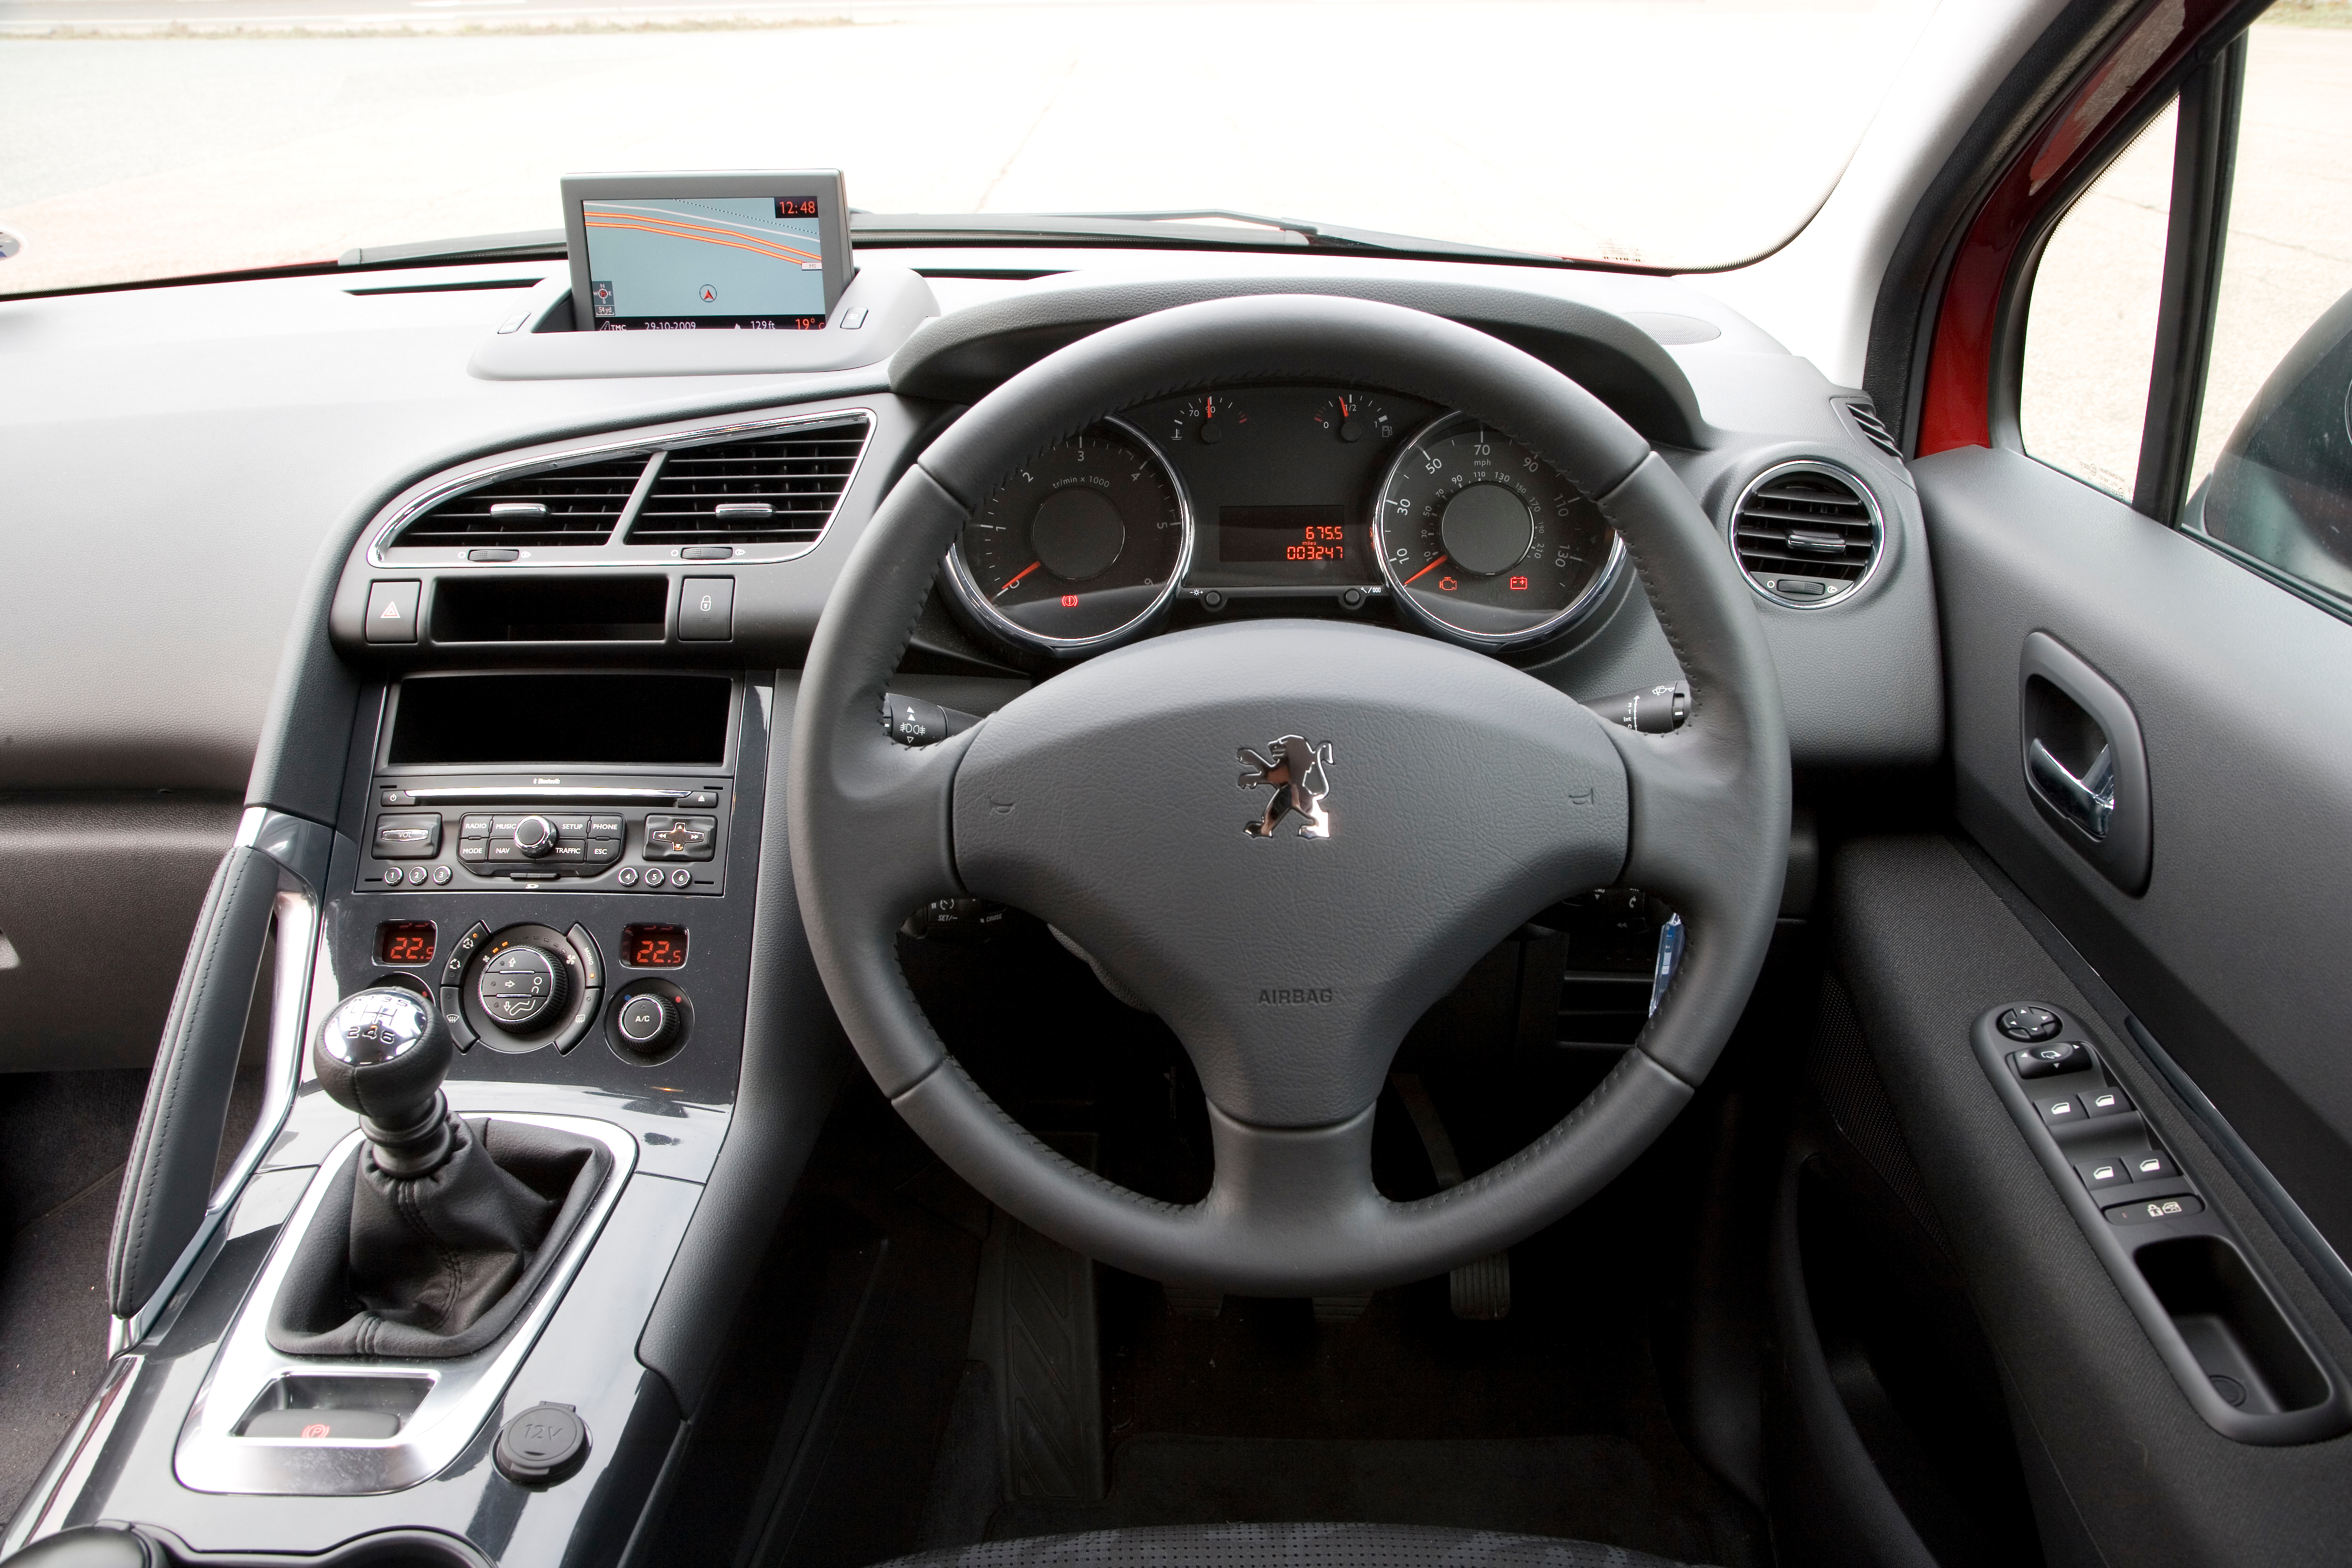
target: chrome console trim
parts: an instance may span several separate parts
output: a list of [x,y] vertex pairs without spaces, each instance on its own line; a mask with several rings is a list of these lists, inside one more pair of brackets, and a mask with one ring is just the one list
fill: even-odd
[[[390,1492],[426,1480],[455,1462],[492,1414],[595,1242],[636,1164],[635,1136],[613,1123],[580,1117],[500,1112],[489,1118],[594,1138],[610,1152],[614,1165],[533,1299],[502,1339],[471,1356],[446,1361],[305,1358],[278,1352],[267,1340],[267,1320],[303,1237],[330,1188],[362,1140],[357,1130],[338,1142],[317,1169],[226,1334],[182,1427],[173,1463],[180,1483],[198,1491],[237,1494],[336,1496]],[[238,1436],[235,1430],[269,1386],[286,1376],[418,1379],[431,1384],[422,1401],[390,1438],[340,1440]]]
[[271,1014],[262,1104],[252,1131],[207,1201],[205,1211],[189,1241],[148,1300],[130,1316],[109,1319],[109,1353],[121,1356],[145,1337],[201,1258],[205,1256],[245,1185],[281,1131],[298,1096],[307,1035],[307,1005],[321,924],[320,900],[335,836],[331,829],[309,819],[252,805],[242,816],[232,847],[255,848],[279,865],[279,884],[274,903],[275,956],[271,984]]

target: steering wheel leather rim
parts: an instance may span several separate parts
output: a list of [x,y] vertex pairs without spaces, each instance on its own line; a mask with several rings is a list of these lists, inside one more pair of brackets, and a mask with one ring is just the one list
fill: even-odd
[[[1160,1280],[1267,1297],[1337,1294],[1404,1282],[1498,1250],[1571,1210],[1628,1166],[1681,1110],[1728,1038],[1765,958],[1785,876],[1790,778],[1777,673],[1745,584],[1693,497],[1638,434],[1579,384],[1525,353],[1449,320],[1391,305],[1325,296],[1255,296],[1180,306],[1104,329],[1016,374],[962,416],[897,482],[847,558],[813,641],[798,694],[787,799],[798,891],[815,962],[847,1034],[879,1087],[940,1158],[1009,1213],[1085,1255]],[[893,945],[904,915],[930,899],[970,891],[958,859],[987,861],[991,820],[964,764],[991,778],[1018,778],[1027,755],[1068,731],[1087,664],[1044,683],[971,731],[924,749],[896,745],[879,724],[879,701],[957,530],[1013,465],[1121,408],[1196,390],[1251,382],[1373,385],[1467,412],[1533,447],[1596,500],[1621,536],[1692,691],[1689,717],[1676,732],[1648,736],[1598,723],[1551,689],[1496,661],[1429,642],[1497,673],[1479,700],[1516,691],[1546,714],[1542,737],[1570,767],[1611,750],[1622,772],[1622,859],[1612,878],[1658,893],[1685,918],[1685,952],[1677,981],[1633,1047],[1570,1114],[1511,1159],[1431,1198],[1395,1204],[1370,1191],[1368,1158],[1371,1115],[1358,1062],[1347,1094],[1285,1098],[1287,1081],[1240,1074],[1225,1099],[1276,1113],[1244,1121],[1211,1099],[1217,1177],[1208,1198],[1189,1206],[1146,1197],[1089,1173],[1045,1145],[994,1105],[945,1048],[907,986]],[[1098,688],[1159,660],[1228,657],[1207,636],[1234,627],[1174,634],[1103,656]],[[1398,633],[1279,621],[1252,637],[1357,637],[1349,654],[1384,658]],[[1552,868],[1591,864],[1596,827]],[[1445,666],[1446,682],[1487,680],[1465,665]],[[1454,798],[1474,816],[1481,807],[1475,787]]]

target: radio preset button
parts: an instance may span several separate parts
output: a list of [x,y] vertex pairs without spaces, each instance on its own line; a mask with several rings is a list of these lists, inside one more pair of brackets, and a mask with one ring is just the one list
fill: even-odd
[[625,888],[635,887],[639,879],[639,874],[635,868],[624,867],[618,873],[617,879],[619,885]]

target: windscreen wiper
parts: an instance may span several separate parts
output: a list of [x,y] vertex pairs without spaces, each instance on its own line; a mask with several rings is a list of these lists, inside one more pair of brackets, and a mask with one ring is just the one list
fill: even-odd
[[1190,248],[1297,248],[1490,260],[1555,266],[1579,265],[1560,256],[1505,249],[1221,209],[1205,208],[1064,214],[886,215],[852,212],[853,239],[879,246],[958,243],[1127,245]]
[[548,229],[352,248],[342,253],[338,262],[341,267],[379,266],[383,264],[423,261],[451,262],[473,259],[498,260],[530,258],[561,258],[566,254],[567,237],[562,229]]

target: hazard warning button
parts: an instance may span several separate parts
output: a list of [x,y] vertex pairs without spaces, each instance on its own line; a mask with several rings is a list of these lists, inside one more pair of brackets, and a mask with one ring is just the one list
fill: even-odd
[[368,595],[365,641],[372,644],[401,643],[413,644],[418,640],[416,626],[421,584],[415,581],[372,582]]

